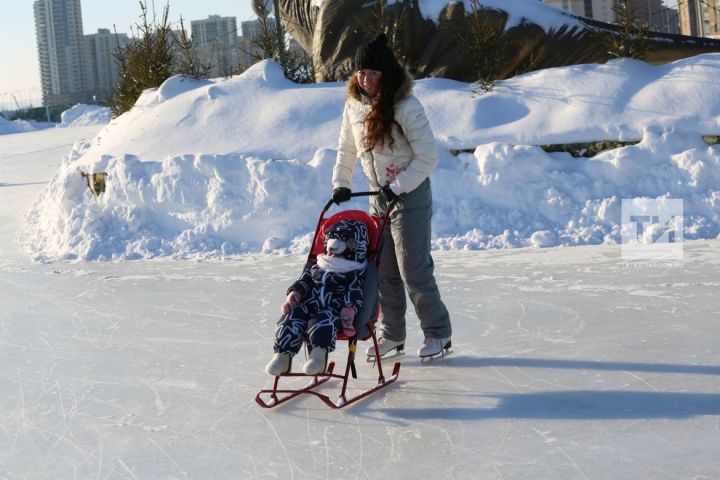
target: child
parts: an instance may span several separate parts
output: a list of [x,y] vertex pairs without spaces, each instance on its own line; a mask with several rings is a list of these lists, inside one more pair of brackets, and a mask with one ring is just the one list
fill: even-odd
[[348,337],[356,334],[353,322],[356,313],[363,303],[363,289],[366,271],[369,237],[366,225],[361,221],[349,219],[334,223],[325,230],[324,247],[325,253],[317,255],[317,263],[304,270],[302,275],[288,290],[287,298],[280,309],[284,315],[276,331],[274,346],[275,354],[266,367],[266,372],[274,376],[289,372],[292,357],[298,353],[306,336],[310,352],[309,358],[303,367],[304,374],[315,375],[322,373],[326,367],[328,353],[334,350],[339,326]]

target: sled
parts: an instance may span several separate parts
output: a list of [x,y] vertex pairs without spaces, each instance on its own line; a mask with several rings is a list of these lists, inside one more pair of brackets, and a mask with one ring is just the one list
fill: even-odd
[[[364,298],[363,307],[357,312],[354,322],[356,334],[350,338],[339,331],[337,339],[339,347],[341,341],[347,340],[348,347],[347,360],[342,373],[336,372],[336,362],[330,361],[323,373],[312,375],[292,371],[274,377],[273,388],[260,390],[255,399],[262,408],[273,408],[299,396],[307,394],[318,398],[331,408],[339,409],[358,401],[392,384],[398,377],[401,364],[396,361],[388,378],[384,373],[375,328],[379,314],[379,285],[378,270],[384,231],[395,203],[391,202],[383,216],[372,216],[363,211],[357,210],[342,211],[326,219],[325,215],[333,203],[330,199],[321,212],[314,235],[311,250],[307,259],[306,268],[316,262],[317,255],[324,251],[324,232],[327,226],[341,220],[351,219],[362,221],[368,228],[369,238],[368,261],[365,284],[363,290]],[[373,386],[350,395],[349,386],[358,378],[355,363],[357,345],[359,340],[372,341],[375,348],[375,366],[377,373],[377,383]],[[325,384],[331,380],[341,380],[340,392],[335,402],[329,395],[317,391],[318,387]],[[281,382],[286,385],[291,379],[308,378],[310,383],[299,388],[281,387]],[[379,192],[356,192],[351,197],[377,195]]]

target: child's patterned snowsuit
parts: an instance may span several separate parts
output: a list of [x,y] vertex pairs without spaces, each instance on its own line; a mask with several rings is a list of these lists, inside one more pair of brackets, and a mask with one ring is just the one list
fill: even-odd
[[[339,271],[324,260],[328,256],[318,255],[318,263],[304,269],[302,276],[288,289],[288,293],[294,290],[300,294],[301,300],[293,307],[288,315],[283,316],[277,328],[274,349],[275,353],[287,353],[293,356],[300,350],[306,332],[309,349],[317,347],[325,349],[329,352],[335,349],[336,338],[340,323],[339,315],[342,308],[348,306],[354,307],[357,313],[363,302],[363,290],[367,264],[366,259],[369,240],[367,228],[364,223],[357,220],[344,220],[330,226],[325,232],[325,246],[329,238],[340,239],[353,246],[343,260],[346,264],[355,263],[355,269],[348,271]],[[323,264],[327,268],[322,268],[319,264]]]

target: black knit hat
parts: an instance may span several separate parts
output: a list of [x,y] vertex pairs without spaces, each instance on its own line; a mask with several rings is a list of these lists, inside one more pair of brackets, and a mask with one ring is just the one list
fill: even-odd
[[385,74],[391,74],[395,72],[400,68],[396,59],[392,51],[388,46],[388,38],[384,33],[380,33],[375,39],[363,43],[357,50],[354,61],[356,71],[363,69],[367,69],[379,71]]

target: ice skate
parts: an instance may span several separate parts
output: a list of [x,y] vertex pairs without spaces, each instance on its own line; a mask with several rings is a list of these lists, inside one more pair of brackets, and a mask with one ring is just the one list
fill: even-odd
[[[382,337],[378,339],[378,347],[381,358],[395,349],[396,355],[404,354],[404,341],[398,341],[390,340]],[[376,354],[376,350],[374,345],[371,345],[366,351],[367,356],[369,361],[371,361],[375,358]]]
[[426,337],[423,343],[417,352],[418,357],[425,359],[433,358],[438,356],[443,357],[450,352],[451,345],[451,341],[450,337],[444,338],[434,338]]
[[316,347],[311,350],[311,351],[308,359],[303,366],[303,370],[305,374],[312,375],[317,375],[323,373],[326,369],[327,363],[327,359],[328,355],[326,350],[322,348]]
[[291,358],[289,354],[285,353],[275,353],[270,361],[267,365],[265,370],[269,375],[276,376],[290,372],[291,362]]

